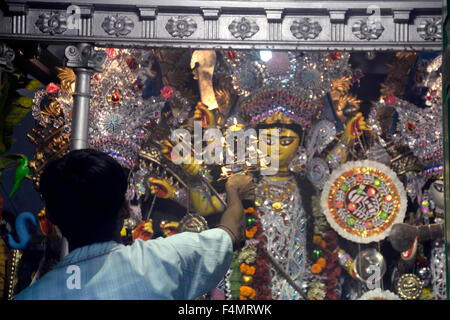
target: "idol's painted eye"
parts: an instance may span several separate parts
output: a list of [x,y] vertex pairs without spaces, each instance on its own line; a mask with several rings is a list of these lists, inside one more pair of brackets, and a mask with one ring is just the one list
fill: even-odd
[[266,135],[268,136],[261,136],[262,141],[266,142],[264,143],[268,145],[273,145],[275,143],[275,139],[272,139],[270,135]]
[[281,145],[286,146],[291,144],[297,139],[293,138],[282,138],[280,142]]
[[441,193],[445,192],[444,191],[444,185],[439,183],[434,183],[433,185],[436,191],[440,192]]

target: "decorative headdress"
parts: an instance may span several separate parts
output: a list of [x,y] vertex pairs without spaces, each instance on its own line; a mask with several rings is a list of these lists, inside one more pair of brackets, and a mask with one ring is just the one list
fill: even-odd
[[36,145],[34,154],[29,166],[33,169],[32,178],[37,188],[39,184],[40,175],[43,169],[48,162],[64,155],[69,152],[71,124],[71,115],[73,99],[74,85],[76,77],[71,68],[58,68],[58,77],[60,80],[60,84],[51,83],[44,89],[40,89],[35,92],[32,108],[32,115],[36,122],[37,127],[32,129],[32,132],[27,134],[29,140]]
[[347,53],[330,52],[332,53],[316,52],[271,52],[272,57],[266,61],[262,60],[259,53],[255,51],[243,51],[241,52],[229,51],[224,54],[228,63],[229,72],[231,72],[234,86],[238,93],[244,96],[253,95],[254,91],[264,86],[288,88],[295,88],[298,93],[305,101],[310,102],[320,99],[331,89],[332,84],[331,80],[352,74],[348,63],[350,55]]
[[[439,56],[430,63],[427,68],[428,73],[423,82],[423,86],[427,88],[427,93],[425,97],[425,105],[430,106],[426,108],[420,108],[413,104],[405,100],[400,99],[391,94],[378,102],[375,105],[371,110],[367,122],[371,130],[377,134],[382,145],[386,145],[386,141],[381,137],[392,134],[393,142],[397,145],[402,145],[407,147],[417,159],[420,164],[426,167],[438,165],[442,163],[443,159],[443,153],[442,148],[443,144],[442,127],[442,103],[440,93],[442,76],[440,71],[440,67],[442,62],[442,56]],[[379,119],[383,114],[383,124],[386,125],[388,119],[385,115],[386,111],[391,113],[389,128],[383,128]],[[398,122],[395,123],[394,113],[398,114]],[[414,161],[409,161],[410,165],[415,165]]]
[[290,52],[274,52],[272,57],[267,61],[263,61],[256,52],[237,52],[231,51],[226,54],[232,76],[235,89],[244,96],[241,106],[241,117],[252,125],[263,122],[272,123],[295,123],[304,127],[309,126],[313,118],[318,115],[322,105],[321,100],[331,88],[333,79],[351,74],[348,63],[349,53],[336,53],[308,52],[304,53]]
[[142,141],[146,132],[145,128],[158,122],[166,100],[161,97],[155,97],[143,98],[144,84],[140,79],[143,73],[141,66],[146,65],[137,59],[139,58],[147,60],[149,56],[137,55],[135,51],[112,49],[108,49],[108,55],[104,65],[104,72],[94,74],[91,86],[92,95],[91,102],[89,136],[89,146],[107,153],[117,160],[125,167],[131,169],[135,166]]
[[286,123],[284,124],[295,123],[304,127],[309,126],[314,115],[316,115],[320,107],[318,103],[307,102],[296,92],[292,89],[268,87],[258,90],[243,101],[241,110],[242,116],[250,125],[255,125],[262,122],[271,123]]

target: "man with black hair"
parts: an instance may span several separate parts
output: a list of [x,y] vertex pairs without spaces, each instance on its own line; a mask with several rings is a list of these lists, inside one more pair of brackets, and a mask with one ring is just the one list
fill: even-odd
[[125,199],[127,184],[127,177],[122,167],[112,158],[104,153],[89,149],[74,151],[49,164],[41,175],[40,184],[40,191],[44,199],[49,220],[59,228],[69,244],[69,254],[58,263],[53,270],[14,297],[18,300],[27,299],[165,299],[193,299],[213,289],[223,277],[229,268],[233,252],[243,240],[244,220],[242,199],[252,199],[254,195],[254,186],[250,177],[242,175],[230,177],[226,185],[228,206],[222,217],[218,227],[199,233],[184,232],[167,238],[160,238],[147,241],[137,240],[131,245],[125,246],[120,243],[120,232],[124,221],[129,215],[128,203]]

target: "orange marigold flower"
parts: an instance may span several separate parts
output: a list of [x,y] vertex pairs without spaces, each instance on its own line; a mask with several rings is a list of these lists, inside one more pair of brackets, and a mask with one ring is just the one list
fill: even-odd
[[255,211],[254,207],[250,207],[246,209],[244,209],[244,213],[255,213]]
[[320,245],[322,241],[322,240],[321,236],[317,235],[314,235],[313,238],[313,243],[316,243],[314,244]]
[[320,244],[323,249],[326,247],[326,242],[325,241],[321,241],[321,243]]
[[240,270],[242,274],[249,275],[254,275],[255,271],[255,267],[254,266],[250,266],[244,263],[243,262],[240,266]]
[[240,289],[240,295],[245,297],[249,299],[254,299],[256,295],[256,291],[252,288],[248,286],[241,286]]
[[255,226],[254,226],[251,228],[246,230],[246,237],[249,238],[249,239],[254,237],[257,231],[257,227]]
[[322,267],[318,264],[316,263],[312,265],[311,270],[312,273],[315,274],[321,273],[322,269]]
[[321,257],[317,260],[317,264],[322,268],[324,268],[326,265],[326,259],[322,257]]

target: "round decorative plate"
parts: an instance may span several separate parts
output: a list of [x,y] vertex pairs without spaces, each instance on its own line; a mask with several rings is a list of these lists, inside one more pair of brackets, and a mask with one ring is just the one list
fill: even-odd
[[406,193],[402,184],[393,170],[381,163],[369,160],[351,161],[342,165],[339,169],[335,170],[325,184],[321,197],[321,206],[330,225],[341,236],[351,241],[359,243],[368,243],[384,239],[389,233],[392,226],[396,223],[402,223],[405,215],[407,203]]

